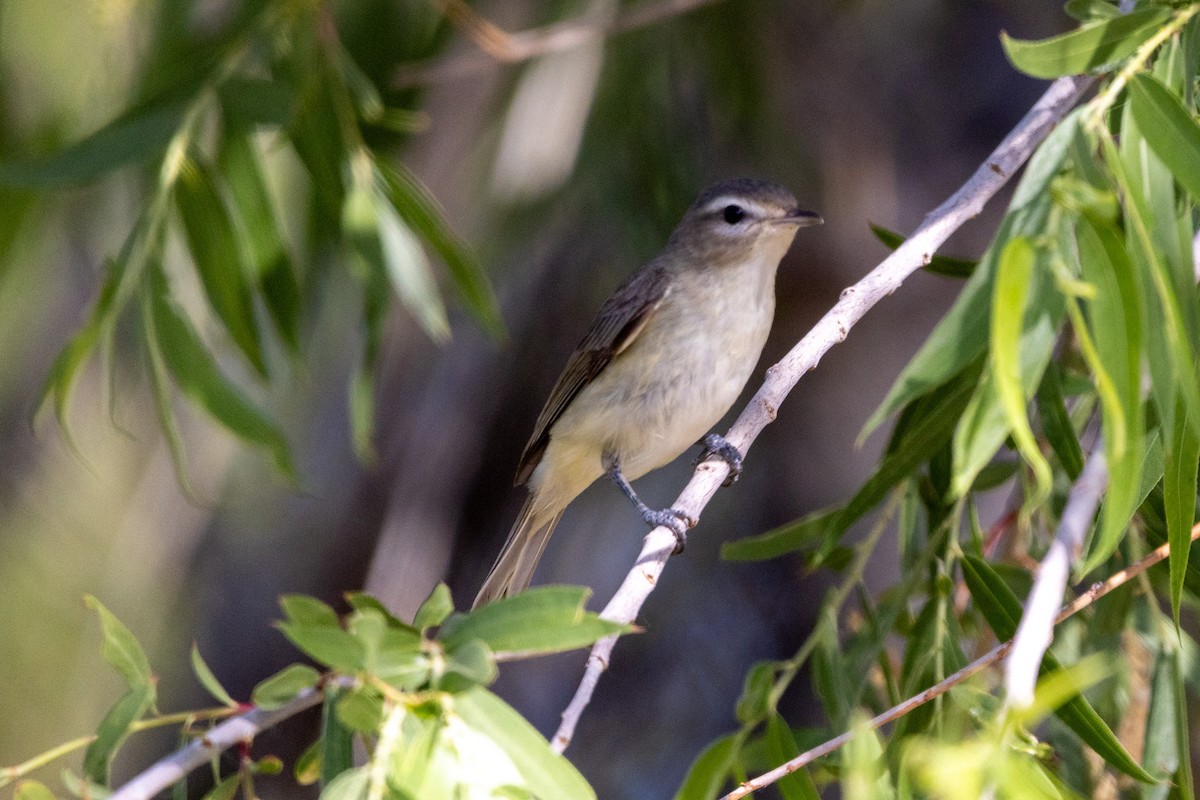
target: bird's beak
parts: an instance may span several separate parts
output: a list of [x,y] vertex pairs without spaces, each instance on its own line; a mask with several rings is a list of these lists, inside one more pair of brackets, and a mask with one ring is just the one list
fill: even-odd
[[780,224],[791,224],[800,227],[808,227],[823,224],[824,220],[820,215],[814,212],[798,209],[794,209],[785,216],[773,219],[773,222]]

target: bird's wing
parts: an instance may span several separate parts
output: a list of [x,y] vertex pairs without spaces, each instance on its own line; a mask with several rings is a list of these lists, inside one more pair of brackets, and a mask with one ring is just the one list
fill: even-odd
[[567,362],[536,422],[533,433],[521,457],[514,483],[519,486],[526,482],[540,461],[549,442],[550,430],[572,401],[610,362],[633,342],[662,302],[667,293],[668,273],[652,264],[636,273],[617,289],[601,308],[587,333]]

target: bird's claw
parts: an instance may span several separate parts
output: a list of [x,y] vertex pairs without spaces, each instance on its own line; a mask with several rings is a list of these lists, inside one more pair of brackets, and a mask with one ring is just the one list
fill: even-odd
[[701,440],[702,450],[694,463],[698,464],[714,456],[723,460],[729,465],[729,474],[721,486],[728,487],[738,480],[742,472],[743,457],[739,450],[721,435],[714,433],[710,433]]
[[684,512],[674,508],[669,508],[658,511],[648,510],[643,514],[644,521],[653,528],[666,527],[673,533],[676,539],[676,546],[672,554],[682,553],[685,549],[687,537],[686,530],[695,524],[695,520]]

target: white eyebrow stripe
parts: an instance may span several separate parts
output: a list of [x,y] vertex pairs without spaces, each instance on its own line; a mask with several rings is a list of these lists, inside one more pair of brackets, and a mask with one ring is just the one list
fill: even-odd
[[744,197],[740,197],[735,195],[723,195],[714,199],[708,204],[707,209],[711,211],[718,211],[730,205],[737,205],[749,212],[751,216],[758,218],[763,218],[767,216],[767,211],[764,207],[757,203]]

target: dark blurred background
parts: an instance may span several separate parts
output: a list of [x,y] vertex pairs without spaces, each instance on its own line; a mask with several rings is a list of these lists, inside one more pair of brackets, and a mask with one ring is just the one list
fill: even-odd
[[[279,594],[304,591],[338,604],[343,592],[365,586],[406,617],[439,581],[448,582],[460,607],[468,605],[524,499],[511,476],[541,403],[595,309],[622,278],[655,251],[699,189],[717,179],[745,175],[783,182],[827,224],[802,232],[779,273],[776,326],[751,385],[884,253],[868,222],[907,232],[963,181],[1045,88],[1006,64],[997,34],[1034,38],[1066,30],[1071,22],[1054,7],[1011,0],[949,0],[911,3],[728,0],[567,53],[425,83],[414,101],[432,120],[428,130],[390,147],[439,197],[451,222],[476,251],[500,296],[510,338],[496,344],[458,309],[451,343],[436,346],[396,310],[380,365],[378,464],[365,467],[351,453],[346,383],[360,348],[355,292],[333,280],[305,317],[304,360],[255,396],[285,426],[301,468],[300,492],[196,410],[180,405],[196,502],[181,493],[135,352],[119,353],[116,414],[109,418],[103,370],[87,369],[72,401],[70,439],[50,420],[29,424],[47,368],[92,304],[103,259],[118,250],[141,200],[135,169],[82,188],[37,197],[0,195],[0,599],[0,763],[10,764],[93,729],[121,687],[99,656],[98,626],[80,599],[94,593],[139,635],[159,676],[163,711],[208,704],[190,676],[187,655],[192,639],[236,698],[296,656],[272,626]],[[750,663],[790,655],[808,631],[826,581],[791,562],[728,565],[717,558],[721,541],[754,534],[849,496],[874,465],[883,436],[854,446],[861,425],[958,290],[953,280],[920,274],[873,312],[800,384],[749,454],[743,479],[715,496],[682,557],[673,559],[639,621],[646,632],[623,640],[568,753],[603,798],[669,797],[702,747],[734,726],[733,706]],[[0,6],[0,161],[78,139],[124,111],[141,76],[157,4],[127,0],[5,0]],[[599,609],[629,569],[646,530],[620,494],[605,482],[591,488],[567,511],[536,579],[590,585]],[[405,47],[405,14],[425,1],[333,3],[344,43],[380,86],[388,90]],[[496,690],[548,735],[581,676],[583,653],[504,666]],[[309,197],[298,163],[268,143],[270,177],[285,231],[303,241]],[[477,11],[511,31],[582,13],[586,4],[506,1],[478,3]],[[650,505],[668,505],[688,479],[687,458],[638,482]],[[261,739],[255,751],[294,754],[314,736],[314,720],[300,719]],[[953,240],[947,251],[974,257],[986,246],[1001,207],[999,201]],[[134,739],[116,767],[126,777],[176,743],[172,735]],[[821,725],[819,711],[797,690],[782,710],[793,725]],[[200,32],[221,25],[230,3],[198,4],[186,22]],[[869,572],[879,586],[896,577],[884,551]],[[263,796],[298,796],[288,780],[260,783]],[[442,54],[470,54],[476,46],[454,34]]]

